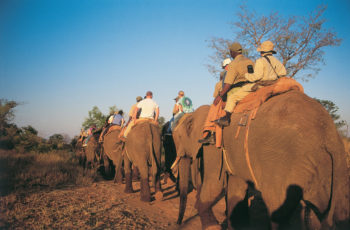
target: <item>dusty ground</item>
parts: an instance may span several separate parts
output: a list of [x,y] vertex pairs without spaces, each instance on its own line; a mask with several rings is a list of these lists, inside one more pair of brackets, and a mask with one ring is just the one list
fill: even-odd
[[[88,187],[66,187],[59,190],[47,191],[41,191],[29,194],[11,194],[0,198],[0,229],[7,229],[97,229],[201,229],[200,220],[194,207],[195,197],[195,192],[190,193],[189,197],[183,225],[179,226],[176,223],[178,212],[179,198],[173,184],[163,185],[164,193],[163,201],[155,201],[151,203],[140,202],[139,183],[134,181],[134,189],[138,192],[131,194],[126,194],[123,192],[124,188],[124,184],[115,184],[111,181],[101,180]],[[222,199],[214,208],[215,214],[221,223],[224,219],[224,202]]]

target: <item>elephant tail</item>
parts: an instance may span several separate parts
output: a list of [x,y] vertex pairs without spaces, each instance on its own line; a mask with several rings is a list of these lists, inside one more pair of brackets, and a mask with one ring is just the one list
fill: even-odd
[[332,206],[333,193],[334,185],[333,187],[334,181],[334,161],[332,153],[329,152],[327,148],[326,147],[326,151],[330,157],[331,161],[331,170],[330,193],[327,207],[322,213],[318,208],[318,207],[311,202],[307,200],[303,199],[304,202],[306,206],[304,221],[305,220],[306,227],[308,224],[310,212],[312,210],[317,217],[320,222],[321,222],[326,218],[330,211]]
[[150,124],[148,125],[149,129],[150,136],[149,143],[149,151],[152,168],[152,175],[156,175],[160,169],[160,162],[157,161],[157,157],[155,155],[156,153],[154,147],[153,140],[154,136],[153,134],[152,125]]
[[179,186],[180,198],[179,213],[178,217],[177,224],[181,224],[183,219],[186,207],[187,200],[187,196],[189,184],[190,170],[191,159],[187,157],[183,157],[180,159],[179,166]]

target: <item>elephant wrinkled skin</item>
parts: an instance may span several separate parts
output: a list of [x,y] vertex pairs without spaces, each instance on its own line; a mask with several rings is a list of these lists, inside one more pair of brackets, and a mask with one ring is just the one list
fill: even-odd
[[108,174],[109,164],[109,160],[111,160],[115,167],[115,176],[114,181],[118,183],[122,183],[122,177],[123,179],[122,170],[122,164],[124,160],[124,168],[126,184],[125,187],[125,193],[133,193],[132,183],[131,185],[132,177],[131,164],[129,160],[124,153],[124,143],[120,140],[119,136],[121,129],[115,129],[105,134],[103,143],[104,155],[104,163],[106,174]]
[[[344,147],[338,134],[332,119],[320,103],[297,91],[292,91],[273,97],[261,106],[257,112],[256,117],[249,125],[247,156],[244,147],[247,126],[241,129],[237,139],[235,139],[238,123],[243,114],[232,114],[230,127],[224,127],[223,138],[226,154],[228,167],[234,176],[230,176],[228,182],[228,219],[230,227],[234,226],[233,219],[233,211],[236,205],[244,199],[245,194],[236,188],[246,188],[246,181],[250,182],[261,193],[263,201],[267,206],[271,220],[281,226],[290,225],[298,228],[302,226],[306,228],[317,229],[324,227],[328,228],[339,222],[349,220],[349,183],[348,170],[346,166]],[[291,224],[293,215],[297,217],[295,222]],[[304,215],[309,217],[304,219]]]
[[152,201],[151,196],[149,184],[149,164],[151,167],[152,183],[155,189],[156,196],[162,196],[161,192],[160,177],[161,170],[160,166],[161,154],[161,139],[159,126],[151,123],[151,122],[146,121],[137,124],[133,127],[129,133],[125,143],[126,155],[130,160],[138,169],[140,174],[141,192],[141,200],[148,202]]
[[190,178],[194,187],[197,191],[197,197],[196,208],[198,209],[203,228],[213,225],[218,225],[211,208],[219,199],[223,197],[223,179],[220,175],[222,165],[220,151],[215,146],[211,145],[201,147],[201,144],[198,143],[198,139],[201,139],[205,120],[209,110],[209,106],[205,105],[200,107],[192,113],[185,115],[174,130],[173,135],[174,140],[178,157],[181,157],[179,163],[179,182],[180,198],[179,215],[177,223],[181,224],[184,214],[186,206],[187,196],[189,182]]

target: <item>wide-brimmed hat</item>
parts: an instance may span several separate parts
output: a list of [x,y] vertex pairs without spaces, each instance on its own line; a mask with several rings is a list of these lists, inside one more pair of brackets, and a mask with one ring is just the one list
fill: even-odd
[[277,52],[275,51],[274,50],[274,44],[270,41],[264,41],[257,49],[258,52],[270,52],[275,54]]
[[242,47],[240,43],[236,42],[233,43],[229,45],[229,49],[230,51],[239,52],[241,53],[242,51]]

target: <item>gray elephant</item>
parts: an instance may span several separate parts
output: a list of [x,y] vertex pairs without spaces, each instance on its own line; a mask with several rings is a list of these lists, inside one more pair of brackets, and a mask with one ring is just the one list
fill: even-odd
[[165,154],[165,160],[164,165],[165,163],[164,182],[166,184],[169,177],[172,182],[176,182],[176,178],[173,173],[171,169],[171,167],[175,160],[177,155],[174,141],[172,135],[168,133],[168,129],[171,122],[167,122],[163,125],[161,133],[162,141],[162,142]]
[[152,201],[149,183],[149,164],[151,167],[152,183],[155,189],[155,193],[156,199],[162,198],[162,194],[160,180],[161,166],[160,168],[161,156],[161,139],[159,125],[149,121],[144,121],[140,120],[130,131],[128,135],[125,143],[125,147],[126,155],[130,160],[138,169],[140,174],[141,192],[141,200],[147,202]]
[[273,226],[297,228],[307,228],[316,229],[332,227],[339,223],[349,221],[349,176],[345,160],[344,148],[333,121],[321,104],[298,91],[293,90],[281,95],[273,97],[263,104],[258,110],[254,120],[248,119],[247,126],[237,133],[238,124],[242,118],[242,114],[232,114],[230,126],[224,128],[223,135],[224,146],[223,159],[226,159],[224,164],[229,175],[227,191],[227,206],[229,227],[235,227],[237,218],[235,209],[247,199],[245,191],[253,188],[261,194],[260,199],[266,207],[267,215]]
[[197,191],[197,197],[196,208],[198,209],[202,224],[202,228],[204,229],[210,226],[218,224],[212,211],[212,207],[224,194],[223,177],[220,176],[222,162],[220,150],[213,145],[203,146],[197,142],[202,136],[204,123],[210,107],[206,105],[200,107],[192,113],[186,114],[179,122],[173,132],[173,136],[176,148],[178,159],[179,181],[180,199],[179,214],[177,223],[181,225],[186,207],[187,197],[189,182],[191,180],[194,187]]
[[129,193],[133,193],[132,182],[132,175],[131,164],[130,160],[126,156],[124,147],[124,143],[120,140],[119,136],[121,129],[112,129],[105,134],[103,140],[104,157],[103,158],[106,174],[110,174],[110,166],[111,160],[115,168],[115,173],[114,182],[122,183],[123,176],[122,169],[124,168],[125,179],[126,183],[124,192]]
[[84,150],[86,159],[86,161],[84,165],[84,168],[87,169],[95,168],[97,165],[100,159],[100,154],[101,146],[98,140],[101,132],[101,129],[95,131],[89,139],[87,145]]

